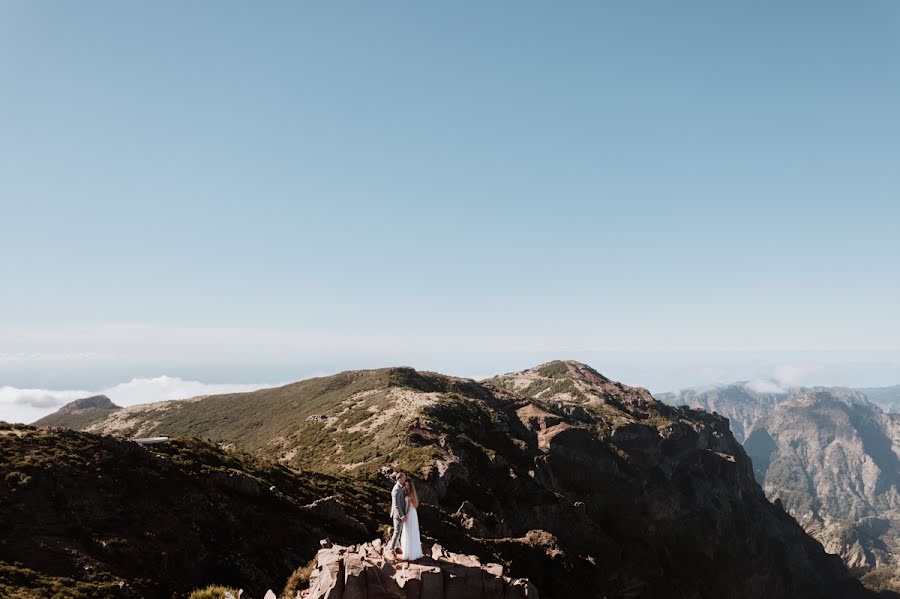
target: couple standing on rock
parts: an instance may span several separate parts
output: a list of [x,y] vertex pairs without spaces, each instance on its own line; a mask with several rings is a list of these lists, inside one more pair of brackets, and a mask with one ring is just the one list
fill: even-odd
[[393,520],[393,528],[392,535],[387,547],[388,559],[394,559],[398,557],[398,551],[401,559],[409,561],[417,560],[423,556],[417,515],[418,499],[413,482],[406,477],[405,473],[397,471],[392,477],[395,481],[391,494],[391,508],[390,515]]

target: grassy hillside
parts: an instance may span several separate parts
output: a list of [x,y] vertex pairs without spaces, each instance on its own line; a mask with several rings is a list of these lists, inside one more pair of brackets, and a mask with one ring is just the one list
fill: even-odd
[[[293,570],[312,558],[322,537],[356,542],[374,537],[386,511],[387,492],[376,483],[356,479],[352,481],[315,473],[298,473],[239,452],[227,452],[198,439],[182,438],[147,448],[123,440],[72,431],[43,429],[2,423],[0,432],[0,597],[106,598],[111,597],[184,597],[191,589],[215,583],[242,587],[261,597],[266,588],[280,589]],[[314,505],[315,501],[334,495],[337,499]]]
[[123,408],[114,408],[110,409],[100,409],[90,410],[67,414],[57,412],[35,421],[32,425],[42,427],[57,427],[68,428],[76,430],[83,430],[113,414]]
[[67,426],[92,432],[126,436],[194,436],[277,460],[292,467],[336,474],[353,473],[369,475],[385,464],[392,464],[418,472],[439,454],[434,447],[409,444],[406,432],[411,422],[420,416],[423,407],[451,394],[476,397],[485,394],[484,389],[470,381],[402,368],[387,368],[378,370],[345,372],[333,376],[310,379],[281,387],[246,393],[225,394],[184,401],[172,401],[127,408],[83,425],[77,420],[67,421]]

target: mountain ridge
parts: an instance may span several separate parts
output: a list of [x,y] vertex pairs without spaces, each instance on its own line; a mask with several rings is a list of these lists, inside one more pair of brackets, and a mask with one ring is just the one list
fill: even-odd
[[[399,367],[341,373],[250,393],[222,395],[122,410],[88,426],[95,432],[125,435],[194,435],[302,470],[364,478],[386,468],[403,468],[414,476],[423,504],[422,529],[455,552],[479,555],[482,560],[503,563],[514,577],[529,577],[546,597],[604,593],[610,597],[673,596],[708,597],[870,597],[836,557],[829,556],[788,514],[768,501],[753,476],[751,463],[722,416],[659,402],[646,390],[612,381],[592,368],[575,361],[553,361],[526,370],[476,381]],[[751,581],[734,589],[733,580]]]

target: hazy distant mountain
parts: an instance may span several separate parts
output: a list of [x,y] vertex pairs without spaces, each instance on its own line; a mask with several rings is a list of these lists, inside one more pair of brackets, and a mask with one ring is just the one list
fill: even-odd
[[122,408],[116,405],[106,395],[97,395],[79,399],[68,403],[52,414],[44,417],[33,424],[37,426],[54,426],[76,429],[83,429]]
[[399,466],[415,475],[424,504],[421,514],[423,530],[453,551],[477,555],[484,561],[504,563],[511,575],[529,577],[545,596],[672,597],[862,597],[871,595],[782,509],[768,501],[753,476],[751,464],[722,417],[656,401],[647,391],[611,381],[583,363],[558,361],[480,382],[402,368],[348,372],[266,390],[125,408],[87,425],[91,430],[127,435],[193,435],[276,459],[307,472],[326,471],[343,480],[376,480],[380,467]]
[[878,405],[884,411],[890,413],[900,413],[900,385],[896,385],[891,387],[869,388],[859,388],[857,390],[865,394],[870,401]]
[[[897,422],[900,416],[884,414],[872,399],[884,406],[890,406],[899,387],[854,390],[836,387],[786,390],[765,389],[766,385],[741,382],[706,389],[657,394],[657,398],[673,404],[684,404],[720,414],[728,418],[738,439],[745,435],[744,446],[753,461],[755,473],[770,500],[780,499],[787,510],[832,553],[840,555],[850,567],[875,570],[868,575],[867,582],[879,587],[877,580],[897,567],[900,550],[900,506],[897,502],[898,456],[900,452]],[[892,582],[880,586],[900,590],[899,576]]]
[[[685,405],[718,413],[729,419],[733,433],[740,442],[744,441],[748,432],[755,422],[769,415],[777,405],[785,401],[794,393],[803,388],[783,388],[774,383],[766,381],[744,381],[725,385],[719,385],[701,388],[690,388],[675,392],[656,393],[656,398],[672,405]],[[884,412],[900,412],[900,385],[891,387],[855,389],[863,394],[873,403],[880,406]]]
[[658,399],[672,405],[684,405],[717,413],[728,418],[733,433],[738,442],[743,442],[750,428],[755,422],[768,415],[777,404],[787,399],[789,392],[773,391],[756,391],[749,382],[739,382],[731,384],[699,389],[685,389],[676,393],[660,393],[655,395]]
[[787,510],[832,553],[841,555],[851,567],[869,568],[880,567],[883,573],[872,573],[870,577],[896,572],[900,555],[900,415],[886,415],[858,391],[836,388],[816,388],[797,391],[751,428],[745,447],[753,462],[757,478],[771,499],[779,498]]

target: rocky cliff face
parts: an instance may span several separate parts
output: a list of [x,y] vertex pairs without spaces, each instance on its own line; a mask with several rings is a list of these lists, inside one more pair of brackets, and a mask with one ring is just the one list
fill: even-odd
[[330,546],[318,551],[308,590],[297,595],[298,599],[537,599],[538,590],[526,580],[509,578],[500,564],[482,564],[477,556],[452,553],[437,544],[423,547],[427,555],[416,562],[385,561],[381,541],[353,546]]
[[[724,417],[658,403],[647,391],[608,380],[594,370],[575,362],[557,362],[488,380],[485,385],[493,397],[476,403],[436,406],[424,414],[417,433],[424,440],[437,440],[444,453],[434,468],[425,471],[425,480],[435,492],[434,503],[456,509],[450,517],[511,563],[529,566],[513,575],[529,575],[542,593],[575,594],[589,592],[599,596],[622,597],[657,596],[852,596],[860,591],[835,558],[829,558],[785,512],[769,503],[754,480],[749,460],[729,431]],[[733,580],[752,581],[747,585],[735,586]]]
[[745,445],[754,463],[756,474],[768,496],[778,497],[788,511],[832,553],[841,555],[849,566],[857,568],[897,567],[897,557],[900,553],[900,416],[884,414],[860,392],[829,388],[798,391],[753,427]]

